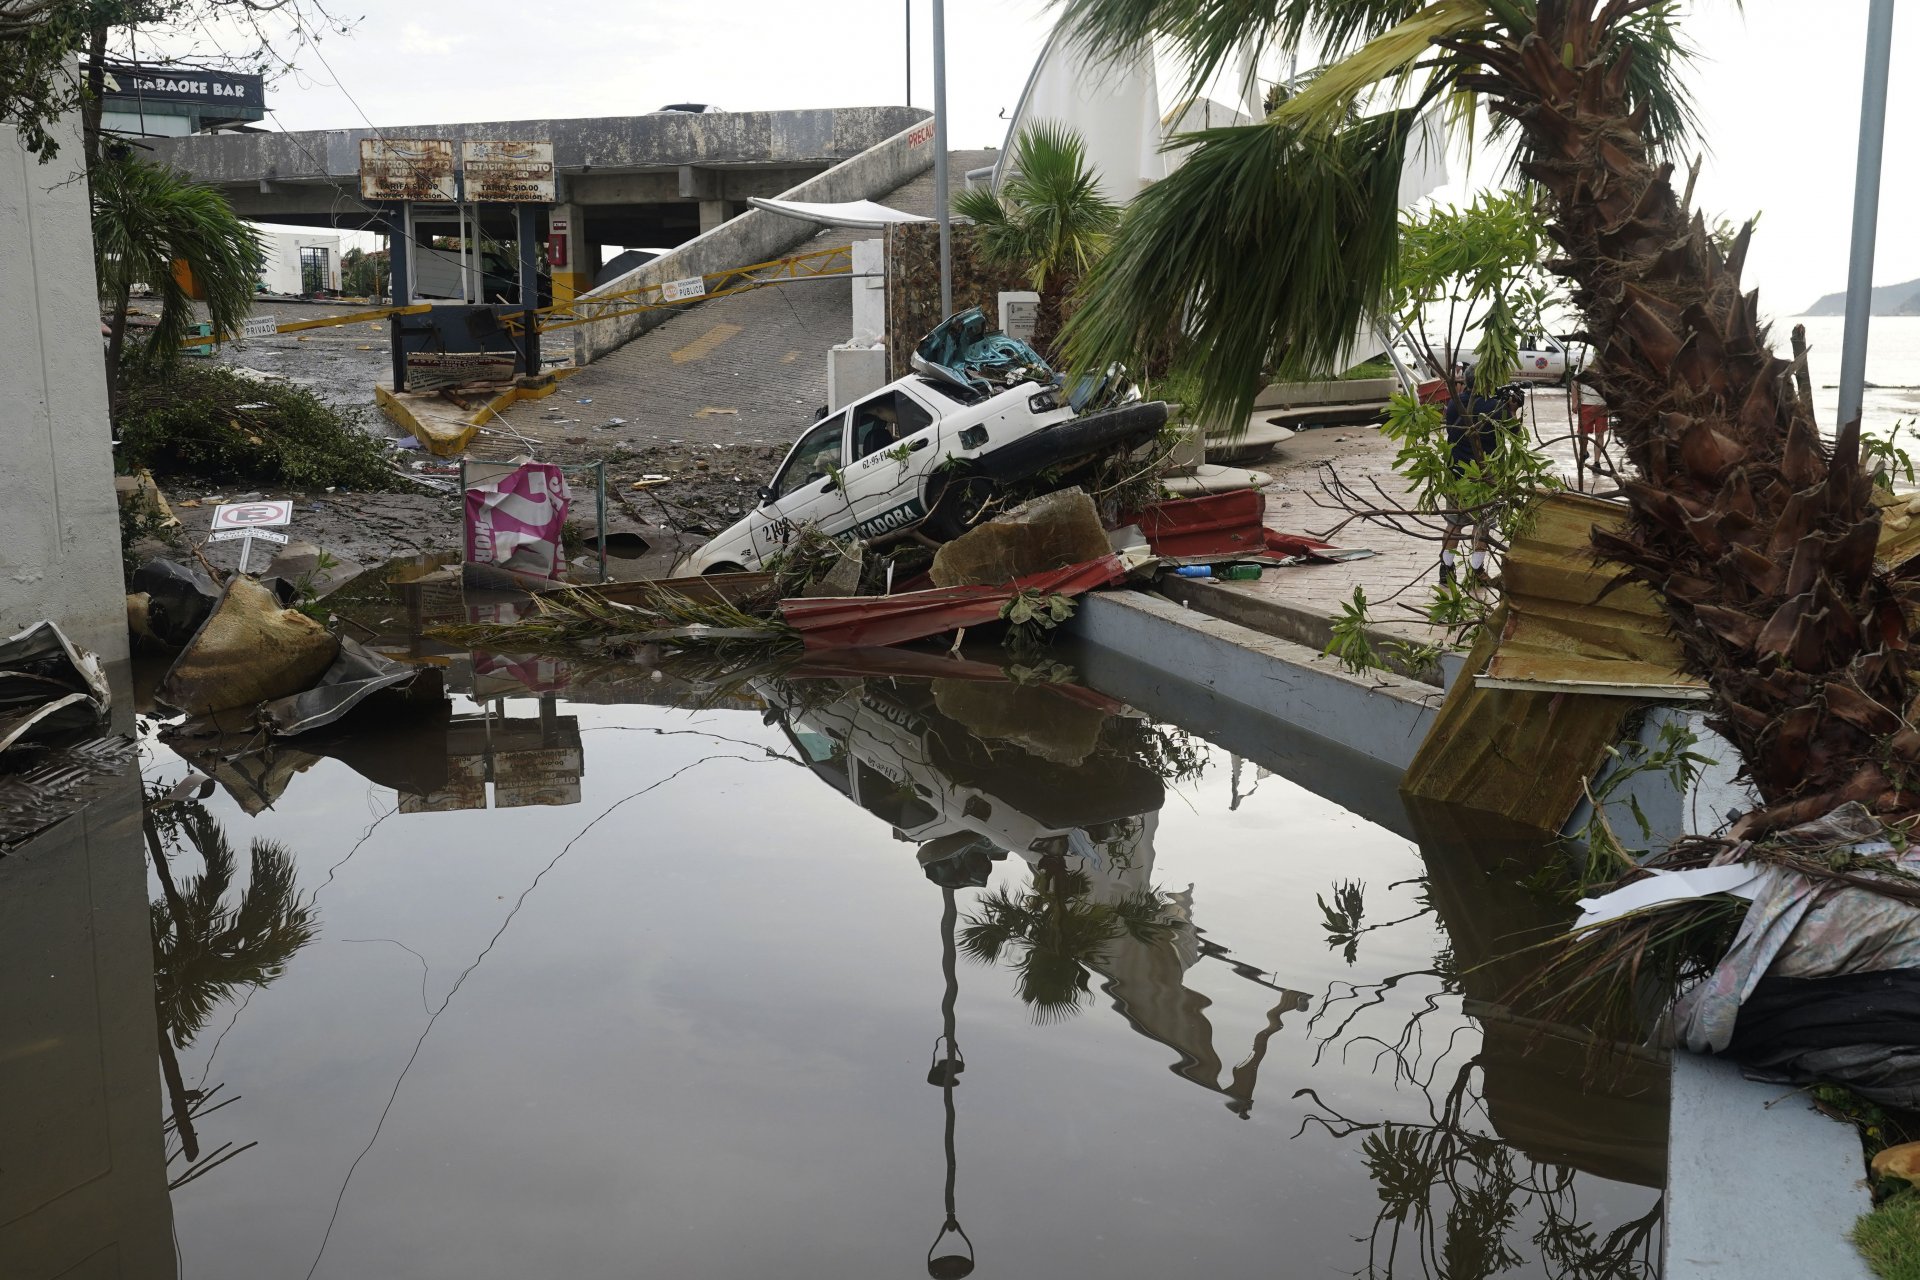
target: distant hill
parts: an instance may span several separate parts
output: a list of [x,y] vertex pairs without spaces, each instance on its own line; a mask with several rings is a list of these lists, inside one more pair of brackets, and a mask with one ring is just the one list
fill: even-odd
[[[1876,287],[1872,291],[1871,314],[1879,316],[1920,315],[1920,278],[1903,283]],[[1826,295],[1805,310],[1803,314],[1811,316],[1839,316],[1844,314],[1845,292]]]

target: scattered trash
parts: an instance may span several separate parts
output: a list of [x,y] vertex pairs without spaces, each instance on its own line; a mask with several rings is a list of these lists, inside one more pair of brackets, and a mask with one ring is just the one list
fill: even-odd
[[593,403],[592,398],[580,398],[575,402],[581,404],[589,404]]
[[24,741],[35,741],[96,727],[106,719],[112,696],[103,670],[96,656],[72,644],[54,622],[42,620],[0,643],[0,753]]
[[216,607],[180,653],[155,693],[163,703],[193,715],[209,714],[288,696],[311,687],[335,660],[340,643],[317,622],[294,610],[284,608],[273,590],[252,578],[236,574],[227,584]]
[[642,490],[658,486],[669,482],[673,478],[664,474],[652,473],[644,474],[639,480],[633,482],[630,487],[635,490]]
[[411,435],[407,435],[399,438],[393,442],[392,447],[397,450],[404,450],[415,451],[422,450],[423,446],[417,438]]
[[138,566],[130,579],[129,622],[132,632],[173,648],[184,646],[210,615],[220,599],[220,588],[204,570],[167,559],[152,559]]
[[466,554],[469,562],[557,580],[566,574],[561,547],[562,535],[571,496],[561,468],[553,464],[523,463],[486,479],[470,479],[466,495]]
[[1195,579],[1211,579],[1213,575],[1212,569],[1207,565],[1177,566],[1173,571],[1177,576]]

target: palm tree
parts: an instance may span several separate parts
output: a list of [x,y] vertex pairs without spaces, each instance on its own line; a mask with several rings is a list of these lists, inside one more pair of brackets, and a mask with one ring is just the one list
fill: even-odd
[[197,803],[191,801],[164,811],[168,827],[199,853],[205,870],[182,884],[176,883],[153,810],[146,819],[149,848],[162,889],[162,898],[150,905],[160,1057],[176,1125],[189,1161],[197,1159],[197,1141],[191,1123],[192,1094],[184,1085],[175,1051],[189,1045],[203,1029],[215,1006],[243,988],[265,986],[280,977],[292,956],[315,938],[319,924],[312,906],[298,897],[293,856],[274,841],[255,840],[250,847],[250,878],[236,905],[226,904],[238,861],[219,824]]
[[[1724,248],[1674,185],[1670,155],[1688,136],[1693,116],[1675,72],[1689,51],[1659,0],[1060,0],[1094,47],[1118,53],[1159,36],[1181,50],[1196,77],[1206,78],[1249,40],[1286,45],[1314,35],[1337,61],[1261,122],[1195,134],[1187,163],[1134,202],[1087,285],[1066,337],[1076,367],[1099,367],[1162,335],[1167,315],[1183,315],[1203,410],[1244,414],[1263,375],[1323,368],[1381,303],[1394,276],[1396,186],[1415,121],[1428,111],[1470,121],[1477,102],[1516,149],[1519,171],[1541,186],[1560,256],[1547,265],[1566,279],[1596,356],[1583,378],[1608,404],[1638,478],[1622,485],[1633,515],[1626,533],[1593,535],[1597,550],[1658,593],[1692,671],[1713,687],[1717,725],[1740,749],[1764,803],[1742,830],[1763,833],[1856,799],[1882,815],[1912,812],[1920,798],[1908,775],[1920,764],[1920,731],[1909,725],[1909,628],[1902,604],[1920,564],[1883,573],[1873,563],[1879,523],[1854,421],[1825,446],[1739,279],[1752,224]],[[1390,97],[1392,109],[1354,110]]]
[[983,187],[967,189],[954,200],[954,212],[975,222],[980,249],[991,264],[1025,272],[1041,299],[1034,342],[1043,348],[1050,345],[1064,318],[1064,304],[1073,287],[1097,262],[1119,217],[1119,206],[1100,194],[1097,175],[1088,164],[1082,139],[1072,129],[1043,121],[1021,129],[1012,154],[1014,170],[998,191]]
[[970,958],[983,963],[996,963],[1012,949],[1017,995],[1033,1009],[1036,1023],[1060,1021],[1077,1014],[1090,991],[1090,966],[1098,962],[1109,944],[1123,937],[1150,944],[1166,941],[1180,925],[1166,896],[1150,890],[1129,894],[1114,902],[1089,901],[1090,881],[1083,872],[1067,869],[1064,854],[1046,854],[1034,870],[1032,891],[1017,895],[1004,887],[981,897],[979,916],[969,916],[961,932],[960,947]]
[[216,334],[237,330],[251,308],[261,259],[257,236],[234,212],[221,193],[164,166],[148,163],[123,150],[103,157],[90,174],[97,278],[101,299],[108,312],[107,373],[113,407],[119,408],[121,387],[120,370],[131,289],[144,283],[161,299],[161,314],[144,348],[142,360],[164,364],[176,359],[195,319],[192,298],[175,270],[182,263],[204,292],[208,315]]

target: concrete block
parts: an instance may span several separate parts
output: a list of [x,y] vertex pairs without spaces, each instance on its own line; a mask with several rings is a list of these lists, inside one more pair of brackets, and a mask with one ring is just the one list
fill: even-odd
[[842,344],[828,350],[828,400],[830,410],[837,410],[859,398],[878,390],[887,383],[885,347]]
[[1103,558],[1110,550],[1108,539],[1092,500],[1082,489],[1074,488],[1045,494],[982,524],[939,548],[928,575],[937,587],[1002,584],[1021,577]]

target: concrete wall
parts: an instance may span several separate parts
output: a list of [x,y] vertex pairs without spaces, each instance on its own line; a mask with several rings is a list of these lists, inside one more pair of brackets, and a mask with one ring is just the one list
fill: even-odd
[[0,312],[0,503],[0,636],[44,618],[53,619],[76,642],[111,663],[125,661],[127,639],[108,413],[86,184],[75,177],[83,156],[76,116],[59,126],[60,155],[44,166],[23,150],[11,128],[0,128]]
[[[617,117],[399,126],[380,129],[380,136],[398,138],[446,138],[454,142],[511,139],[551,141],[561,181],[574,174],[601,175],[687,166],[735,167],[831,164],[854,157],[926,117],[925,110],[902,105],[708,114],[662,113]],[[183,169],[198,180],[235,188],[235,194],[248,196],[242,215],[272,220],[271,199],[263,199],[260,182],[345,186],[358,193],[359,142],[376,134],[371,128],[197,135],[175,139],[150,139],[154,159]]]
[[318,232],[305,234],[257,229],[261,237],[264,262],[261,277],[269,292],[275,294],[298,295],[304,293],[300,250],[304,247],[318,247],[327,250],[328,287],[337,291],[341,286],[340,266],[342,253],[339,236]]
[[1384,673],[1348,674],[1336,661],[1310,649],[1181,606],[1154,594],[1127,591],[1088,594],[1079,600],[1076,613],[1063,629],[1076,640],[1161,666],[1193,684],[1395,770],[1404,770],[1424,739],[1445,696],[1441,690]]
[[[674,251],[591,291],[586,297],[618,293],[674,279],[703,275],[771,259],[790,251],[819,232],[819,225],[757,209],[753,209],[677,247]],[[781,194],[786,199],[811,202],[836,202],[875,198],[895,189],[933,165],[932,127],[917,125],[899,132],[878,145]],[[665,309],[625,315],[578,328],[576,359],[585,363],[619,347],[676,312]]]

